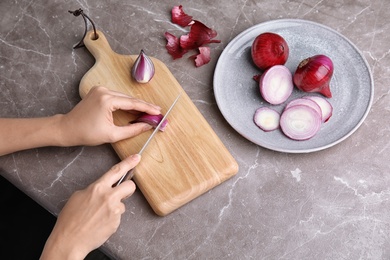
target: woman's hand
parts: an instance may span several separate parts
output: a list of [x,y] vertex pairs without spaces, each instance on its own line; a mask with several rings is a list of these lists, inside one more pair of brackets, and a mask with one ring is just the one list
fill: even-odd
[[126,181],[115,187],[112,186],[116,184],[120,177],[139,163],[140,159],[140,155],[134,155],[125,159],[121,162],[111,168],[106,174],[83,190],[75,192],[70,198],[59,215],[54,228],[46,243],[42,254],[41,259],[84,259],[88,253],[102,245],[117,229],[120,223],[121,214],[126,210],[122,200],[133,194],[136,185],[131,181]]
[[121,110],[129,112],[135,112],[133,111],[144,112],[154,115],[160,114],[160,107],[146,102],[139,99],[133,98],[119,92],[109,90],[103,87],[93,87],[81,102],[71,111],[62,118],[61,128],[64,139],[62,144],[66,146],[77,145],[96,145],[104,143],[112,143],[117,141],[135,136],[151,128],[151,126],[145,123],[130,124],[125,126],[115,126],[113,119],[113,112],[117,110]]
[[93,87],[83,100],[78,104],[68,113],[64,115],[60,114],[48,117],[36,118],[0,118],[0,156],[6,154],[22,150],[40,147],[49,146],[99,145],[105,143],[112,143],[117,141],[135,136],[151,128],[151,126],[145,123],[141,123],[129,124],[125,126],[116,126],[113,121],[113,112],[119,110],[135,113],[140,112],[145,112],[149,114],[156,115],[160,113],[160,107],[135,98],[133,98],[119,92],[109,90],[103,87]]

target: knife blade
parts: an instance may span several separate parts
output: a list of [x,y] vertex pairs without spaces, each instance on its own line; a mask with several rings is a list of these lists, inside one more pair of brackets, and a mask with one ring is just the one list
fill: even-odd
[[[155,135],[159,130],[169,114],[173,108],[175,106],[181,95],[181,93],[179,93],[179,94],[174,101],[170,107],[167,111],[162,119],[156,127],[143,146],[138,153],[140,155],[142,154],[147,147],[148,145]],[[132,168],[132,169],[122,176],[115,186],[117,186],[125,180],[131,179],[134,175],[134,169],[136,168]]]

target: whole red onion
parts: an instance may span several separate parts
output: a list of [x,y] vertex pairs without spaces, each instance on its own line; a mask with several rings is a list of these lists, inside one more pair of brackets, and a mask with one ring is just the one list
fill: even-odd
[[265,70],[275,65],[284,65],[288,58],[289,52],[289,48],[287,44],[283,37],[275,33],[267,32],[261,34],[257,36],[252,44],[251,49],[251,54],[254,64],[262,70]]
[[294,74],[293,79],[295,86],[299,89],[305,92],[316,92],[320,93],[326,97],[330,98],[332,95],[329,84],[334,71],[333,63],[330,58],[324,55],[317,55],[307,58],[300,62]]

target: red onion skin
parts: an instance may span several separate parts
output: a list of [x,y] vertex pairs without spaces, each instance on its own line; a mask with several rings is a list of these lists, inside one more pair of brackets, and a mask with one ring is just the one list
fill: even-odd
[[260,34],[256,37],[251,47],[251,54],[254,64],[262,70],[265,70],[275,65],[284,65],[288,59],[289,53],[289,48],[284,38],[277,34],[269,32]]
[[301,61],[296,70],[294,74],[293,79],[295,86],[302,91],[307,92],[317,92],[331,99],[332,95],[329,84],[334,70],[332,62],[330,58],[324,55],[316,55]]

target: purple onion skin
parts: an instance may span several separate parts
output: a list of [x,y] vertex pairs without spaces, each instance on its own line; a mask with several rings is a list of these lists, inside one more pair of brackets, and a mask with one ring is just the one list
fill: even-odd
[[[154,127],[152,128],[156,128],[160,122],[163,118],[163,116],[162,114],[156,115],[150,115],[146,113],[142,113],[137,119],[131,122],[132,123],[136,123],[141,122],[146,123],[152,126]],[[159,130],[163,132],[166,128],[168,124],[168,120],[166,119],[165,119]]]
[[302,91],[307,92],[316,92],[320,93],[326,97],[331,98],[332,94],[329,85],[334,69],[332,60],[328,57],[324,55],[316,55],[301,61],[296,70],[294,74],[293,79],[295,86]]
[[251,53],[252,59],[255,65],[263,71],[275,65],[284,65],[288,59],[289,53],[289,48],[287,43],[283,37],[275,33],[266,32],[257,36],[252,44],[251,49]]

